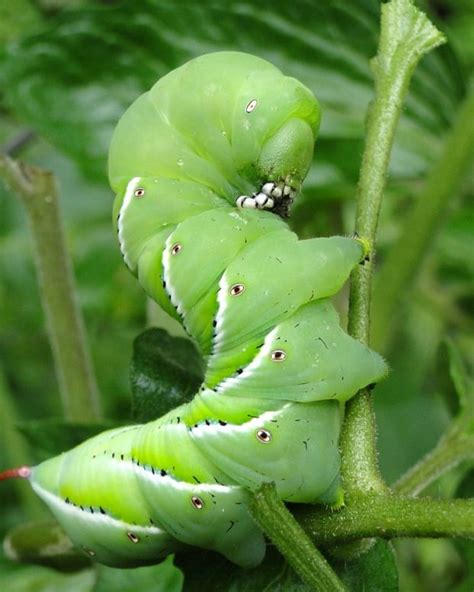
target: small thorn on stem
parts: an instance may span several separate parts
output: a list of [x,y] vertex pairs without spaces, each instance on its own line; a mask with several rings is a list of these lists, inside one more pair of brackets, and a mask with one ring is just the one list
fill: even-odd
[[14,478],[23,478],[25,479],[30,477],[31,473],[31,468],[27,466],[23,466],[18,468],[13,469],[9,469],[2,472],[0,472],[0,481],[9,479]]

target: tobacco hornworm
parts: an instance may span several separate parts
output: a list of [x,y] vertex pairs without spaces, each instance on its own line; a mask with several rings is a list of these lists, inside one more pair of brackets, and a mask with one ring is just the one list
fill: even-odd
[[283,501],[341,504],[338,441],[343,403],[361,388],[382,378],[387,368],[381,357],[347,335],[340,327],[338,316],[328,299],[342,287],[354,266],[367,256],[363,240],[339,237],[299,240],[283,221],[310,165],[320,117],[318,103],[308,89],[267,62],[248,54],[226,52],[204,55],[169,73],[132,105],[119,122],[110,147],[109,178],[117,197],[114,208],[120,246],[125,262],[150,297],[181,322],[207,362],[204,382],[192,401],[143,426],[136,425],[108,431],[26,472],[34,489],[44,499],[77,546],[104,563],[123,566],[150,563],[184,543],[216,550],[243,567],[258,564],[264,555],[264,538],[245,509],[250,493],[264,482],[274,482]]

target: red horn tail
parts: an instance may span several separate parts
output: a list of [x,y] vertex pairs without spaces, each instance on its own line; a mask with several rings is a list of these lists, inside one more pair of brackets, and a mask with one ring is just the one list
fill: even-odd
[[9,469],[2,472],[0,472],[0,481],[9,479],[14,478],[29,478],[31,474],[31,467],[23,466],[18,468],[13,469]]

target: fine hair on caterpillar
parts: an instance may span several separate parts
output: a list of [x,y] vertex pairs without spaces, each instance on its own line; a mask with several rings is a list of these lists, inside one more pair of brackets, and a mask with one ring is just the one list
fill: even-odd
[[117,125],[110,147],[109,180],[115,194],[114,215],[122,259],[148,295],[181,324],[198,347],[206,363],[204,381],[192,400],[150,423],[111,429],[35,467],[3,475],[28,478],[35,492],[44,500],[77,547],[98,562],[119,566],[151,564],[185,544],[214,550],[241,566],[254,566],[263,559],[266,541],[246,509],[251,495],[262,483],[273,482],[282,501],[336,505],[342,504],[338,442],[344,403],[360,389],[381,379],[388,371],[383,358],[345,333],[330,299],[341,289],[353,268],[367,257],[367,244],[356,236],[299,240],[284,221],[311,165],[320,118],[319,104],[309,89],[259,57],[233,52],[219,52],[201,56],[170,72],[131,105]]

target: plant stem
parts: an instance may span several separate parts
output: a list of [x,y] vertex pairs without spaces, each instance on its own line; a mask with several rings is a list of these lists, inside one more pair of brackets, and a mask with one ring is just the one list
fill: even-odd
[[270,538],[303,581],[310,586],[311,590],[318,592],[343,592],[345,588],[322,554],[317,550],[302,528],[287,509],[284,504],[279,498],[273,484],[264,484],[255,495],[249,509],[258,524]]
[[474,93],[471,93],[464,101],[447,138],[439,161],[433,168],[423,190],[406,221],[399,239],[389,253],[376,281],[374,289],[373,325],[372,338],[374,346],[379,349],[388,350],[397,320],[396,309],[401,304],[399,296],[411,285],[422,260],[440,225],[445,217],[447,207],[472,163],[472,158],[474,151]]
[[21,131],[13,138],[0,147],[0,152],[9,156],[14,157],[32,141],[36,138],[36,133],[32,130],[26,129]]
[[399,494],[407,496],[416,496],[425,489],[440,476],[463,461],[468,460],[474,460],[474,436],[465,432],[464,429],[460,429],[458,422],[454,422],[453,426],[446,434],[442,436],[436,447],[428,453],[415,465],[410,469],[394,484],[393,489]]
[[474,537],[474,499],[451,500],[422,498],[411,498],[392,495],[370,495],[360,494],[352,502],[339,511],[331,513],[323,509],[317,509],[306,506],[295,509],[295,516],[317,546],[329,546],[354,541],[364,537],[377,537],[389,539],[399,537],[427,537],[431,538],[448,537]]
[[42,299],[65,416],[69,420],[79,422],[93,421],[99,418],[99,399],[98,390],[85,338],[85,332],[81,315],[75,299],[74,282],[71,265],[66,246],[55,179],[51,173],[23,163],[14,161],[4,155],[0,155],[0,175],[11,188],[20,198],[25,207],[33,239],[35,259]]
[[[357,207],[355,231],[368,242],[372,255],[370,261],[354,270],[351,280],[349,320],[348,326],[350,334],[365,344],[369,344],[369,318],[372,268],[378,220],[390,155],[395,132],[412,73],[422,55],[442,43],[444,38],[423,14],[408,0],[394,0],[382,6],[381,34],[377,56],[373,62],[375,85],[375,98],[369,109],[366,140],[357,193]],[[343,457],[342,472],[346,491],[383,491],[384,485],[379,473],[375,449],[376,433],[370,393],[363,391],[348,403],[341,442]]]

